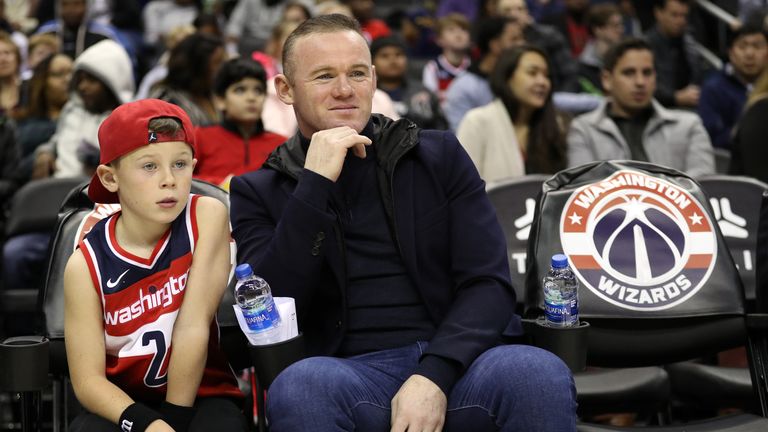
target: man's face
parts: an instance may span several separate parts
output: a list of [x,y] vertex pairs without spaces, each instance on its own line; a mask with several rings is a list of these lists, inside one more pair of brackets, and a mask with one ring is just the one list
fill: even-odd
[[60,0],[60,15],[66,26],[71,28],[79,26],[84,20],[86,12],[86,0]]
[[405,75],[407,63],[407,59],[405,53],[400,47],[394,46],[386,46],[378,50],[373,60],[376,70],[377,76],[380,80],[389,79],[396,79],[403,78]]
[[76,75],[76,91],[83,101],[86,110],[93,113],[100,113],[112,109],[110,93],[106,86],[96,77],[84,71],[78,71]]
[[602,70],[602,82],[605,89],[612,97],[613,108],[618,114],[632,116],[650,106],[656,84],[656,78],[652,54],[650,50],[640,49],[632,49],[625,52],[619,60],[612,71]]
[[687,19],[689,12],[689,6],[676,0],[667,0],[665,6],[654,8],[654,13],[657,23],[659,29],[662,34],[668,37],[679,37],[683,35],[686,29]]
[[768,42],[762,33],[756,33],[743,36],[734,42],[729,51],[729,60],[736,72],[740,77],[748,82],[754,82],[765,68],[768,61]]
[[533,20],[529,14],[525,0],[499,0],[496,7],[496,11],[499,16],[503,16],[515,19],[518,22],[524,26],[530,23]]
[[284,80],[279,75],[277,86],[279,98],[284,102],[293,105],[300,131],[308,139],[315,132],[342,126],[347,126],[359,132],[364,128],[370,118],[373,93],[376,87],[376,79],[368,45],[361,35],[353,31],[340,31],[338,32],[313,34],[300,38],[296,41],[287,61],[294,65],[292,76]]
[[613,14],[608,20],[604,26],[594,28],[594,32],[596,39],[597,39],[612,45],[618,43],[621,39],[624,33],[624,27],[621,15],[617,14]]

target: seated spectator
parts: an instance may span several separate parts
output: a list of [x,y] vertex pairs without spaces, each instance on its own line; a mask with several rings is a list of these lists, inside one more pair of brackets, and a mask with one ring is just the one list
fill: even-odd
[[203,2],[196,0],[151,0],[144,7],[142,13],[142,17],[144,25],[144,33],[143,38],[145,44],[157,51],[161,51],[165,44],[164,40],[170,31],[178,26],[191,25],[201,10],[200,4]]
[[590,34],[590,38],[579,57],[579,71],[577,79],[571,82],[569,90],[579,93],[587,93],[599,96],[603,96],[603,91],[601,79],[601,74],[603,63],[603,58],[608,49],[620,41],[623,35],[623,26],[621,14],[618,8],[609,2],[590,6],[586,19]]
[[768,119],[768,69],[766,69],[756,83],[747,102],[745,112],[736,125],[734,134],[731,144],[731,158],[729,174],[750,176],[762,181],[768,183],[768,171],[765,166],[768,159],[768,146],[766,146],[766,119]]
[[589,38],[589,33],[587,19],[587,14],[590,4],[590,0],[564,0],[564,10],[558,13],[544,15],[541,19],[537,20],[539,23],[551,26],[560,32],[569,44],[571,53],[574,58],[578,58],[581,54]]
[[220,348],[216,315],[231,269],[227,208],[216,198],[191,194],[195,149],[193,126],[181,108],[162,101],[148,99],[120,105],[104,122],[98,133],[101,153],[98,170],[89,183],[88,195],[92,202],[120,204],[122,209],[99,221],[76,246],[64,270],[64,324],[68,365],[75,395],[83,408],[68,429],[73,432],[205,431],[244,432],[248,429],[239,407],[243,396]]
[[168,71],[166,77],[150,90],[149,97],[164,100],[178,105],[184,109],[196,126],[204,126],[218,123],[218,114],[213,102],[213,80],[222,62],[226,60],[225,48],[222,39],[199,33],[194,33],[184,39],[171,49],[167,65]]
[[567,121],[555,111],[551,96],[551,82],[549,78],[549,63],[544,51],[532,46],[523,46],[502,52],[489,82],[496,99],[489,104],[469,111],[458,127],[457,137],[475,164],[482,178],[488,182],[535,173],[555,173],[565,168]]
[[470,45],[470,23],[463,15],[454,13],[445,16],[439,19],[435,30],[436,42],[442,49],[442,53],[435,59],[429,61],[423,69],[422,82],[426,88],[437,95],[442,104],[445,99],[445,95],[448,87],[455,78],[469,68],[471,62],[468,52]]
[[28,46],[27,61],[21,75],[23,82],[31,78],[34,68],[44,59],[55,53],[60,52],[60,43],[56,36],[49,34],[37,34],[30,37]]
[[514,314],[515,295],[512,287],[503,232],[473,164],[451,132],[420,129],[408,121],[395,121],[370,113],[375,80],[369,48],[357,22],[341,15],[313,17],[300,25],[286,41],[284,57],[285,73],[275,77],[279,97],[294,107],[300,131],[275,151],[262,169],[232,178],[230,216],[239,262],[248,263],[269,282],[276,295],[293,297],[308,357],[283,370],[270,386],[266,409],[271,432],[360,430],[425,431],[575,431],[575,390],[569,369],[551,352],[525,345],[502,344],[506,338],[523,335],[519,317]]
[[375,5],[373,0],[342,0],[342,2],[350,8],[354,18],[358,20],[363,30],[364,35],[369,44],[374,40],[380,37],[388,36],[392,33],[391,30],[383,20],[379,19],[374,16],[374,7]]
[[17,123],[17,133],[22,159],[20,166],[20,176],[26,180],[30,179],[36,151],[39,146],[49,141],[55,132],[57,123],[61,112],[69,97],[69,88],[73,67],[73,62],[66,54],[61,53],[50,55],[38,63],[28,83],[28,91],[29,95],[27,104],[16,111],[14,117]]
[[371,44],[371,51],[372,61],[376,69],[376,79],[377,87],[387,93],[394,103],[396,111],[401,118],[407,118],[423,128],[438,129],[447,129],[447,123],[441,110],[439,101],[436,95],[425,88],[420,82],[407,77],[407,64],[406,47],[403,41],[397,36],[386,36],[375,39]]
[[447,91],[443,109],[451,130],[455,130],[466,113],[471,109],[485,105],[491,102],[493,97],[488,81],[488,77],[491,73],[503,50],[523,44],[522,28],[516,21],[505,17],[491,17],[478,22],[475,37],[475,43],[480,55],[479,59],[471,64],[467,71],[453,80]]
[[140,83],[134,99],[137,100],[148,98],[149,94],[153,87],[164,79],[168,73],[168,69],[167,65],[171,50],[181,41],[190,35],[196,32],[195,27],[190,25],[175,27],[168,33],[164,39],[165,46],[165,50],[159,57],[156,62],[145,74]]
[[536,23],[530,15],[525,0],[497,0],[496,13],[501,16],[509,17],[517,21],[522,27],[524,41],[528,44],[538,46],[546,52],[552,66],[550,73],[553,87],[556,91],[568,86],[570,81],[577,73],[577,62],[571,55],[567,41],[557,30],[550,26]]
[[[225,32],[227,43],[235,45],[237,49],[228,49],[228,51],[239,52],[241,56],[248,57],[254,51],[263,51],[272,31],[272,27],[280,21],[284,10],[288,2],[283,0],[239,0],[230,15]],[[307,0],[298,0],[311,10],[314,2]]]
[[231,177],[258,169],[277,146],[285,141],[286,137],[264,130],[261,115],[266,95],[266,74],[260,64],[250,59],[232,59],[222,65],[214,81],[214,91],[216,95],[216,102],[222,113],[223,120],[220,125],[200,127],[196,129],[196,139],[198,150],[196,154],[197,162],[194,171],[195,177],[221,186],[228,190]]
[[694,41],[692,37],[686,30],[688,16],[690,12],[690,0],[655,0],[654,7],[655,26],[646,33],[646,38],[653,51],[658,80],[655,98],[665,106],[687,108],[694,108],[698,105],[700,94],[700,84],[710,68],[703,58],[694,47]]
[[120,43],[128,53],[130,59],[135,60],[136,54],[131,44],[123,40],[112,26],[88,19],[88,0],[56,0],[56,6],[57,18],[44,23],[37,29],[36,34],[54,34],[59,38],[62,52],[75,59],[86,49],[105,39],[110,39]]
[[611,98],[595,110],[577,117],[571,124],[568,136],[568,163],[571,167],[598,160],[610,160],[627,159],[643,161],[666,166],[697,176],[714,173],[714,161],[711,143],[699,117],[694,113],[667,109],[653,99],[657,79],[654,67],[653,53],[647,42],[639,39],[627,39],[612,47],[605,56],[602,76],[603,86]]
[[4,117],[10,116],[19,103],[20,99],[21,77],[20,79],[21,55],[19,48],[8,35],[4,33],[0,33],[0,115]]
[[728,54],[729,61],[721,71],[713,72],[702,85],[698,111],[715,147],[729,149],[733,128],[741,115],[750,90],[768,64],[768,37],[761,26],[745,25],[739,28],[730,39]]

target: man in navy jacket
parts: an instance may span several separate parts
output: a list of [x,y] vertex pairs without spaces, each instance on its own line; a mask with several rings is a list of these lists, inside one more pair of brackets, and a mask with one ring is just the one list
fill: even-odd
[[276,92],[283,102],[293,105],[300,131],[276,150],[261,169],[231,180],[231,218],[240,262],[247,262],[270,283],[275,295],[295,297],[299,323],[312,356],[289,367],[271,385],[267,411],[272,431],[387,430],[514,430],[575,431],[575,392],[569,371],[558,358],[543,350],[523,345],[499,345],[503,336],[518,336],[522,332],[519,319],[514,313],[515,295],[510,283],[504,238],[477,171],[455,137],[447,132],[421,130],[405,119],[397,122],[370,112],[376,81],[368,47],[355,21],[337,14],[312,18],[299,26],[284,44],[284,74],[276,76]]

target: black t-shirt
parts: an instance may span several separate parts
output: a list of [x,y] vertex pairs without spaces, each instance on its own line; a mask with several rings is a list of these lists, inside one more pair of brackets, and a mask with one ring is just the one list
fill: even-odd
[[630,151],[630,159],[640,161],[649,161],[644,148],[643,135],[648,122],[653,114],[653,110],[651,107],[630,118],[622,117],[611,114],[611,108],[609,105],[608,109],[609,117],[614,121],[629,147]]

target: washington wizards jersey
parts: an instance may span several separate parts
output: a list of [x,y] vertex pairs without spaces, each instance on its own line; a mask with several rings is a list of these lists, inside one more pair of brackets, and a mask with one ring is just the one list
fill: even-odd
[[[102,302],[106,355],[106,377],[134,399],[148,402],[163,401],[166,393],[167,371],[172,345],[171,338],[175,321],[183,300],[198,233],[195,210],[199,196],[192,194],[183,212],[172,223],[170,228],[158,242],[149,258],[138,257],[123,249],[116,240],[115,229],[120,211],[98,222],[79,245],[86,259],[92,280]],[[206,366],[198,392],[198,397],[223,396],[242,397],[235,380],[218,346],[218,327],[215,321],[211,325]]]

